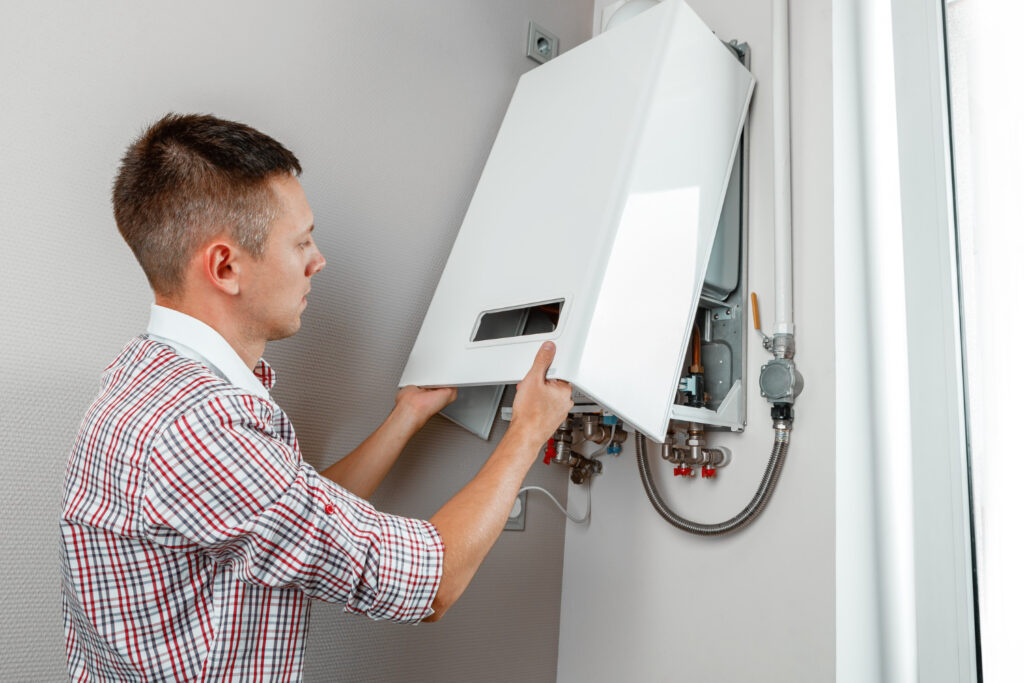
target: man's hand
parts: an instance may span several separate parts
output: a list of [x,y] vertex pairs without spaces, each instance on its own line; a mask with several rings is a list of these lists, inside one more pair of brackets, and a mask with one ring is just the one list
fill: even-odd
[[377,488],[415,432],[421,428],[430,417],[455,400],[456,392],[455,388],[426,389],[409,385],[397,393],[395,408],[382,425],[365,441],[347,456],[325,470],[321,474],[361,497],[368,498]]
[[395,412],[406,416],[415,424],[417,429],[425,424],[430,418],[455,400],[457,396],[457,390],[451,387],[435,388],[428,389],[415,386],[406,386],[399,391],[395,401],[396,405]]
[[555,345],[551,342],[544,342],[537,354],[532,367],[526,376],[517,386],[517,393],[513,404],[510,428],[515,427],[523,430],[532,440],[542,442],[550,437],[567,417],[569,411],[574,404],[571,398],[572,389],[570,384],[561,380],[547,380],[546,374],[555,356]]

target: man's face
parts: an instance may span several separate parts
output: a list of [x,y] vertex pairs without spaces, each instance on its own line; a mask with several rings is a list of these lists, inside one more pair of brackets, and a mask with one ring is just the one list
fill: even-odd
[[247,264],[241,295],[246,317],[252,327],[250,333],[255,337],[270,340],[286,338],[299,331],[301,314],[306,307],[306,295],[310,290],[312,276],[322,270],[326,262],[312,238],[313,216],[300,182],[292,175],[281,175],[269,181],[279,204],[276,219],[272,222],[263,254],[259,259],[246,258]]

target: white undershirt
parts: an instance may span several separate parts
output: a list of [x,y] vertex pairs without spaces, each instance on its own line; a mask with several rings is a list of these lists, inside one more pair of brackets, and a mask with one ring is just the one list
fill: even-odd
[[154,340],[168,345],[175,349],[179,355],[200,362],[221,378],[266,400],[271,400],[266,388],[225,339],[214,329],[196,318],[172,309],[153,304],[147,329],[148,335]]

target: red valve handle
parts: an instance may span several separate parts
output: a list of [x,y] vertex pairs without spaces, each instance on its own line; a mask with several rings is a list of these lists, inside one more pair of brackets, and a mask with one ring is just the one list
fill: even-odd
[[673,471],[673,476],[692,476],[693,472],[692,468],[688,467],[676,467]]
[[702,466],[702,478],[714,478],[717,472],[716,468],[711,467],[707,466]]
[[556,454],[555,443],[555,438],[548,439],[547,445],[544,456],[543,461],[545,465],[550,465],[551,461]]

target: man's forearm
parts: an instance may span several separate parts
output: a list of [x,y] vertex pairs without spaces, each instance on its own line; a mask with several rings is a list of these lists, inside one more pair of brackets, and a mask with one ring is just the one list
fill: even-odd
[[396,407],[381,426],[356,449],[330,467],[321,472],[321,475],[335,482],[360,497],[367,498],[372,495],[394,464],[398,456],[408,443],[414,433],[423,426],[421,419],[414,416],[400,407]]
[[435,614],[425,620],[434,622],[459,598],[501,533],[522,482],[537,456],[541,444],[513,426],[476,477],[437,512],[430,520],[437,528],[445,544],[442,581],[434,604]]

